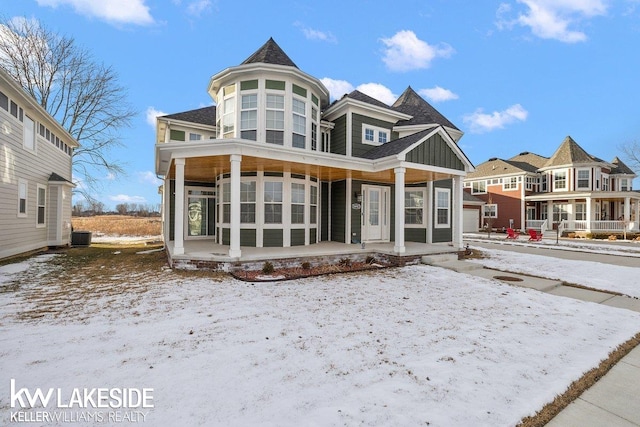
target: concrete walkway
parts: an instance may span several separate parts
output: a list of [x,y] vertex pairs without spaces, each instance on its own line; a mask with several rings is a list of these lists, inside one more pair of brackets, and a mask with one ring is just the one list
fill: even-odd
[[[613,367],[608,373],[556,416],[546,425],[553,427],[595,427],[640,426],[640,346],[638,346]],[[640,312],[640,299],[614,295],[606,292],[595,291],[566,286],[559,281],[488,269],[479,264],[458,260],[443,256],[425,256],[422,263],[499,281],[517,286],[527,287],[551,294],[610,306]]]

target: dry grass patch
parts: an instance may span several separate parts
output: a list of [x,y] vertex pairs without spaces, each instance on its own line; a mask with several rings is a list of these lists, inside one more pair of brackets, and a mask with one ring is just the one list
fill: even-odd
[[96,234],[120,236],[156,236],[161,234],[161,219],[158,217],[139,217],[123,215],[100,215],[102,216],[84,217],[72,217],[72,225],[75,231],[90,231]]

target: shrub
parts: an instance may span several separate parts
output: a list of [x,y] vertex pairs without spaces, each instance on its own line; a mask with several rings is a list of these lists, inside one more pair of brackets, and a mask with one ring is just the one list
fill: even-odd
[[352,263],[351,259],[349,258],[342,258],[339,262],[338,264],[342,267],[348,268],[351,267]]
[[304,270],[310,270],[311,268],[311,263],[306,261],[301,264],[301,268]]
[[275,270],[275,269],[272,263],[268,261],[266,261],[263,265],[262,269],[262,273],[267,274],[272,274]]
[[373,256],[369,255],[368,255],[365,260],[365,263],[368,264],[372,264],[376,262],[375,258]]

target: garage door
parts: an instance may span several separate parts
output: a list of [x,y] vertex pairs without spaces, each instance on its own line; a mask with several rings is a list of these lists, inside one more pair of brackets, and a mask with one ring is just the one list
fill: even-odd
[[463,232],[479,232],[479,210],[475,209],[463,209]]

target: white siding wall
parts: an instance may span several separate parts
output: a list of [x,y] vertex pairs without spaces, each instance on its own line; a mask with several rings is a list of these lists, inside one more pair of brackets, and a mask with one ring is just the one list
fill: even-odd
[[[71,181],[71,157],[53,143],[46,140],[39,135],[39,124],[43,121],[47,127],[48,120],[36,113],[33,109],[24,111],[36,122],[36,151],[29,151],[23,147],[23,122],[0,107],[0,254],[0,258],[43,247],[48,246],[52,218],[50,214],[52,206],[46,206],[47,217],[44,227],[36,228],[37,212],[37,184],[47,187],[47,201],[51,205],[51,198],[48,180],[52,172]],[[18,179],[24,179],[28,185],[26,217],[18,217]],[[64,225],[64,221],[70,221],[71,201],[70,197],[65,201],[68,217],[59,219]],[[26,107],[18,100],[14,100],[22,108]],[[0,88],[4,93],[4,88]]]

